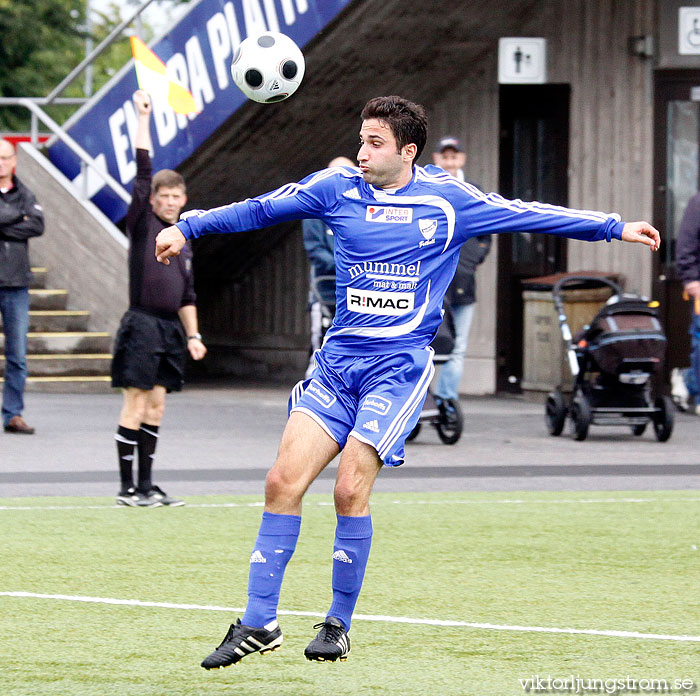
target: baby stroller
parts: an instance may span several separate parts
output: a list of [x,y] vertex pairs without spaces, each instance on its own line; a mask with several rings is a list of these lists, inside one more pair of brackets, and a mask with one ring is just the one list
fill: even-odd
[[[553,289],[553,297],[563,338],[567,345],[567,357],[574,381],[571,396],[568,404],[559,387],[547,396],[545,419],[550,436],[560,436],[568,414],[572,422],[574,439],[586,440],[590,425],[627,425],[635,436],[641,436],[651,421],[658,442],[666,442],[672,434],[674,407],[671,399],[665,396],[652,397],[652,378],[663,363],[666,339],[657,317],[657,304],[635,294],[624,294],[616,284],[608,279],[589,276],[570,276],[557,282]],[[614,293],[588,326],[573,339],[568,325],[562,295],[563,288],[581,284],[609,286]]]
[[[426,423],[435,427],[442,442],[446,444],[454,444],[460,439],[463,427],[463,415],[459,402],[451,399],[438,404],[434,396],[429,391],[417,424],[407,438],[408,441],[415,439],[421,430],[422,424]],[[335,286],[335,276],[317,276],[312,278],[310,285],[311,296],[321,305],[323,335],[331,325],[335,312],[335,303],[327,300],[329,293],[324,292],[330,285]],[[440,364],[446,362],[454,344],[454,327],[449,309],[445,308],[445,316],[432,345],[435,351],[434,364]]]
[[[426,423],[436,428],[440,440],[445,444],[454,444],[460,439],[463,428],[463,415],[459,401],[451,399],[439,400],[429,390],[417,424],[407,438],[408,442],[416,438],[422,429],[422,424]],[[434,364],[439,365],[444,364],[449,358],[453,348],[455,331],[451,312],[448,305],[444,305],[445,315],[431,346],[435,352],[434,359]]]

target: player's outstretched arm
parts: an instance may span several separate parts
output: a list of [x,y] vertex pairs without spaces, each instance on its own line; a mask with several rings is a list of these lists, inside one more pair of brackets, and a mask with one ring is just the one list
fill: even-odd
[[185,244],[186,240],[184,236],[177,226],[173,225],[162,230],[156,237],[156,247],[155,254],[158,262],[169,265],[169,258],[178,255]]
[[621,236],[621,240],[626,242],[643,243],[650,247],[652,251],[658,251],[660,243],[660,233],[652,226],[649,223],[642,221],[636,222],[629,222],[624,225]]

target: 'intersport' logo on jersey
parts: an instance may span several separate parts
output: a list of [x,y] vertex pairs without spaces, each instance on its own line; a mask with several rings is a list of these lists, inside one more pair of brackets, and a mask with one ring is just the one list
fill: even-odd
[[399,316],[411,312],[414,308],[414,294],[412,293],[363,290],[347,287],[347,306],[350,311],[365,314],[388,316]]
[[384,223],[412,223],[412,208],[387,207],[370,205],[366,209],[366,221]]

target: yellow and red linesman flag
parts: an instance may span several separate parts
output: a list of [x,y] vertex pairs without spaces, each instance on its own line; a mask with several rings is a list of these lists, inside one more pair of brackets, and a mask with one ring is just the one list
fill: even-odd
[[167,74],[166,66],[141,39],[135,36],[130,36],[131,46],[139,88],[144,90],[150,94],[152,99],[167,102],[176,113],[183,114],[199,113],[193,95],[184,87],[171,79]]

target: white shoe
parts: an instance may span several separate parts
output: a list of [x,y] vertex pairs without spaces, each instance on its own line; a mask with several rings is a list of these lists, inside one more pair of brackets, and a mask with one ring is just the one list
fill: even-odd
[[684,412],[689,409],[689,400],[690,396],[685,381],[683,371],[679,368],[674,368],[671,373],[671,393],[673,402],[679,410]]

